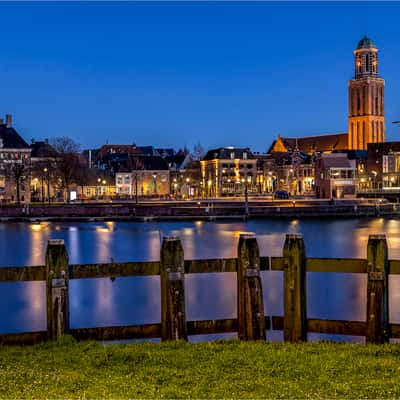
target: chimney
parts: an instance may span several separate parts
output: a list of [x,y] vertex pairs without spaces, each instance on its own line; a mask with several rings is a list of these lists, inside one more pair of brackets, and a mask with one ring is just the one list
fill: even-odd
[[31,140],[31,144],[35,144],[35,140],[33,137]]
[[11,128],[12,126],[12,116],[11,114],[7,114],[6,117],[6,124],[7,128]]
[[48,138],[47,138],[44,140],[45,144],[48,144]]

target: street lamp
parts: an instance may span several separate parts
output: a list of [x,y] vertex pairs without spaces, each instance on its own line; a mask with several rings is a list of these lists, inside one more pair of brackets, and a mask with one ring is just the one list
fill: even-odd
[[[49,178],[48,177],[48,173],[47,175],[48,170],[46,166],[43,170],[42,185],[42,201],[44,205],[45,199],[44,182],[45,177]],[[49,179],[47,179],[47,190],[48,200],[50,204],[49,184]]]
[[187,195],[188,199],[190,195],[190,187],[189,182],[190,184],[190,178],[188,177],[186,179],[187,191]]
[[375,202],[376,204],[376,180],[377,172],[373,170],[371,171],[373,175],[373,189]]
[[157,192],[157,187],[156,182],[157,174],[155,173],[152,174],[154,186],[154,193],[156,196]]
[[104,193],[103,193],[105,196],[106,192],[105,194],[106,190],[105,186],[106,184],[106,180],[104,179],[102,180],[102,184],[104,187]]
[[95,199],[99,200],[100,188],[101,178],[98,178],[97,180],[98,184],[96,189],[98,190],[96,190],[97,198]]

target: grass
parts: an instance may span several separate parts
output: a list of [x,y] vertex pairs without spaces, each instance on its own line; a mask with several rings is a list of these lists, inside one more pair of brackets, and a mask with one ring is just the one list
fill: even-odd
[[270,343],[266,342],[248,343],[236,341],[214,342],[197,344],[179,343],[155,344],[141,343],[107,346],[94,342],[77,342],[68,337],[59,342],[42,344],[30,347],[0,347],[0,398],[206,398],[400,398],[400,346],[395,344],[381,345],[367,345],[321,342],[298,344]]

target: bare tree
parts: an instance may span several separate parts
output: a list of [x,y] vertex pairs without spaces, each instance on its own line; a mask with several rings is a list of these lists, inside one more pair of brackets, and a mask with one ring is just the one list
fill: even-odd
[[21,186],[24,182],[24,181],[29,174],[30,173],[28,164],[22,160],[20,160],[21,162],[8,164],[8,168],[6,172],[9,177],[13,180],[16,186],[16,201],[19,205],[21,198]]
[[[70,199],[68,190],[72,184],[77,182],[79,180],[80,170],[82,167],[82,161],[79,152],[79,145],[75,141],[68,137],[56,137],[50,141],[52,146],[56,150],[58,154],[56,163],[56,167],[60,182],[61,189],[63,190],[64,196],[69,201]],[[65,196],[65,192],[67,192],[67,196]]]
[[138,203],[138,189],[139,171],[143,171],[144,169],[144,162],[142,157],[136,156],[130,156],[128,160],[128,169],[132,172],[134,172],[135,184],[135,202]]

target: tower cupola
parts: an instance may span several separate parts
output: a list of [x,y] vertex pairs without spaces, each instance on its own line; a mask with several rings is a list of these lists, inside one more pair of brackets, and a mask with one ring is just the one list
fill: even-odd
[[366,77],[378,77],[378,50],[372,40],[365,35],[358,43],[357,47],[354,51],[355,73],[355,79],[358,79]]

